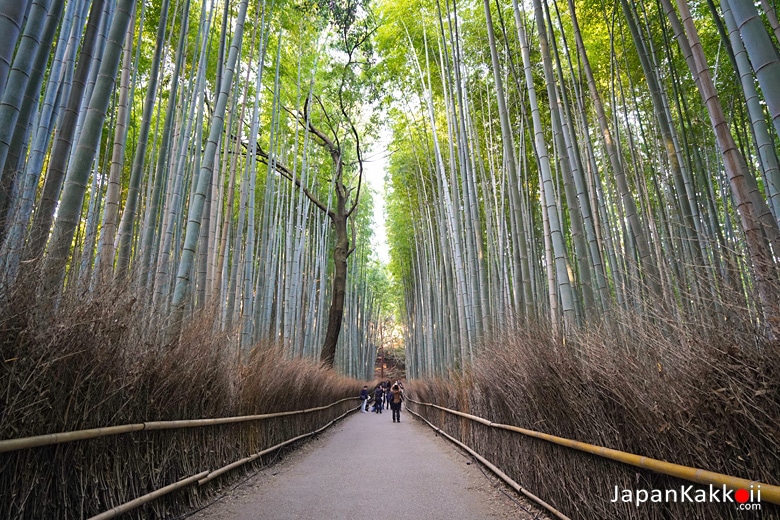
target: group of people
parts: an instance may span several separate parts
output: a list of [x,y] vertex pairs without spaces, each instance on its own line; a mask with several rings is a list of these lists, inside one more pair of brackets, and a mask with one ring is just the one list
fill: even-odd
[[[373,404],[371,411],[375,413],[381,414],[384,408],[389,408],[392,412],[393,422],[400,422],[400,414],[401,404],[404,400],[403,393],[403,386],[401,382],[397,381],[392,384],[389,380],[378,383],[373,391]],[[367,407],[370,396],[367,384],[361,392],[361,397],[362,401],[361,412],[368,413]]]

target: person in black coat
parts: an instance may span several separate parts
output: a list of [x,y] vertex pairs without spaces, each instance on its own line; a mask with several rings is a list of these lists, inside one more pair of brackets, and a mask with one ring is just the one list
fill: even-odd
[[391,396],[390,405],[392,412],[393,422],[400,422],[400,415],[401,405],[403,401],[403,394],[401,390],[397,384],[394,384],[391,390]]
[[383,405],[383,397],[384,393],[381,385],[377,385],[374,394],[374,411],[380,414],[382,413]]

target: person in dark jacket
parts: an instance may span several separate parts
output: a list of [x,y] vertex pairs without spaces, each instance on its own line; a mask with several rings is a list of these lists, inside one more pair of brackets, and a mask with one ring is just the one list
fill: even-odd
[[393,420],[394,424],[396,422],[400,423],[400,414],[401,406],[403,399],[403,394],[401,390],[397,384],[394,384],[391,390],[391,398],[390,405],[392,412]]
[[386,409],[390,409],[390,405],[392,397],[392,390],[391,392],[392,385],[390,381],[386,381],[384,385],[385,391],[385,407]]
[[369,394],[368,395],[367,385],[364,385],[364,386],[360,394],[360,397],[362,401],[361,407],[361,411],[362,413],[366,413],[367,412],[366,408]]
[[374,394],[374,411],[380,414],[382,413],[383,405],[383,397],[384,393],[381,384],[377,384]]

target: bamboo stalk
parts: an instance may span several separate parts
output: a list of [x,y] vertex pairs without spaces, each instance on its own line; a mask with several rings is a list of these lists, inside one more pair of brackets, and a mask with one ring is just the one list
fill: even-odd
[[359,399],[356,396],[339,400],[329,405],[301,410],[274,413],[220,418],[147,422],[56,433],[5,440],[0,440],[0,453],[20,450],[75,441],[121,434],[144,430],[163,430],[218,425],[269,419],[271,418],[301,414],[324,410],[346,401]]
[[752,486],[760,486],[762,501],[780,505],[780,486],[773,485],[757,481],[727,475],[697,468],[689,467],[643,456],[603,447],[505,424],[495,423],[483,418],[443,407],[430,403],[422,403],[407,397],[408,401],[419,405],[428,406],[481,423],[488,426],[511,431],[616,461],[701,484],[724,485],[731,489],[748,489]]
[[195,475],[191,476],[147,494],[88,519],[89,520],[104,520],[117,517],[121,514],[125,513],[172,491],[188,486],[209,473],[204,471]]

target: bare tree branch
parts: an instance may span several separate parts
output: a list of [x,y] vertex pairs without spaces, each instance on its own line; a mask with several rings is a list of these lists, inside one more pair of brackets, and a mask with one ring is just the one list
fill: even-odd
[[[294,183],[295,186],[303,191],[304,195],[322,211],[331,217],[332,211],[315,196],[311,192],[291,170],[287,166],[275,159],[272,159],[268,153],[263,150],[259,144],[257,144],[256,155],[264,164],[272,166],[281,176]],[[244,149],[248,151],[248,144],[241,140],[236,136],[231,134],[231,137],[239,142]]]

